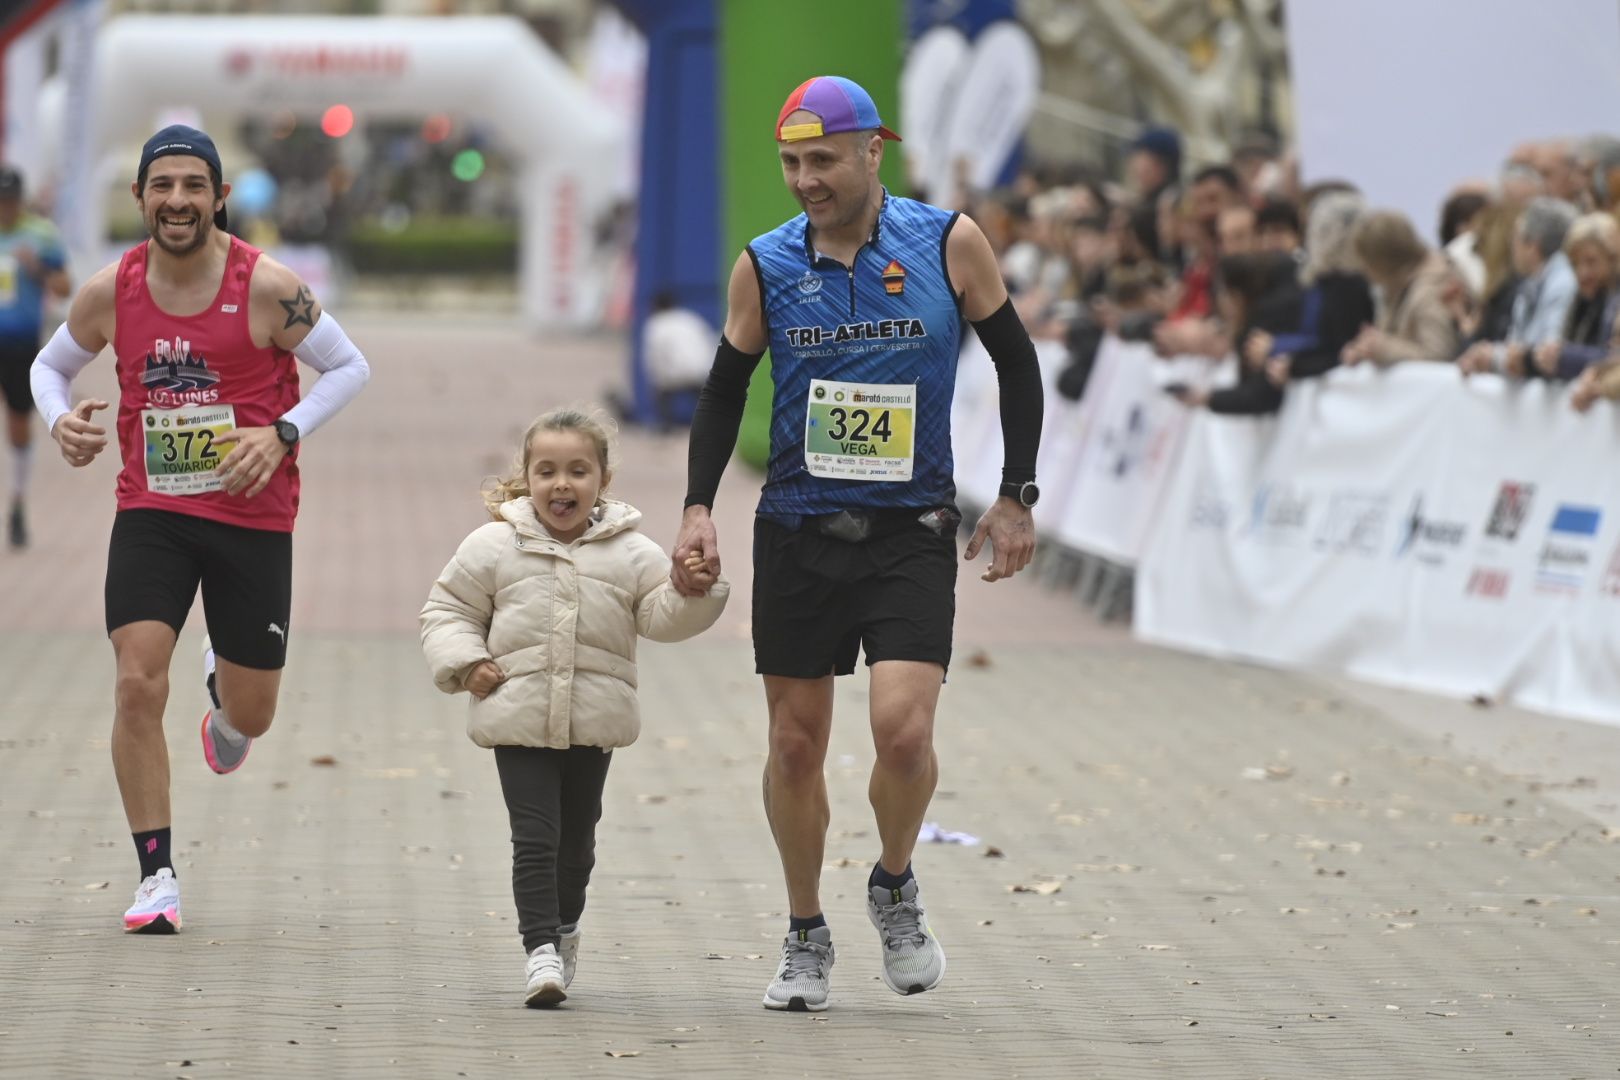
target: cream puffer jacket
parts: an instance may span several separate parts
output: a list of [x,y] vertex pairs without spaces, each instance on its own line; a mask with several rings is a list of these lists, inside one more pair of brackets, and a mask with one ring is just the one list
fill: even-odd
[[730,586],[722,579],[702,598],[685,598],[669,583],[670,557],[637,529],[642,513],[625,503],[606,499],[584,536],[567,545],[551,537],[539,522],[531,499],[523,497],[501,504],[502,521],[488,523],[468,536],[434,584],[420,617],[423,648],[437,686],[448,694],[464,690],[462,679],[478,662],[493,659],[508,678],[483,700],[471,699],[467,733],[479,746],[511,745],[563,749],[575,744],[612,748],[630,745],[640,732],[635,655],[638,635],[667,643],[692,637],[714,624],[725,606]]

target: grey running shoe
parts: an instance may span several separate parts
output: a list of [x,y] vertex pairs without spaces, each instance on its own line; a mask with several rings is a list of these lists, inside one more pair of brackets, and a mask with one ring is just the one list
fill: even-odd
[[563,966],[563,982],[565,987],[570,986],[574,977],[580,945],[580,932],[578,924],[575,923],[559,928],[560,940],[558,950]]
[[538,947],[529,955],[526,967],[526,983],[525,1004],[531,1008],[553,1007],[566,1000],[562,963],[556,947],[548,943]]
[[883,979],[890,989],[902,995],[921,993],[936,987],[946,971],[946,958],[942,948],[928,925],[923,907],[917,896],[917,883],[914,877],[897,890],[874,885],[868,888],[868,916],[879,932],[883,950]]
[[205,636],[203,644],[205,683],[213,708],[205,712],[200,731],[206,762],[213,771],[223,775],[236,770],[244,762],[253,742],[252,738],[238,734],[232,739],[221,732],[215,722],[216,713],[224,715],[216,690],[216,659],[209,638]]
[[823,1012],[827,1007],[830,971],[835,958],[830,929],[823,926],[810,930],[790,933],[784,940],[782,957],[775,975],[763,998],[763,1007],[774,1010]]

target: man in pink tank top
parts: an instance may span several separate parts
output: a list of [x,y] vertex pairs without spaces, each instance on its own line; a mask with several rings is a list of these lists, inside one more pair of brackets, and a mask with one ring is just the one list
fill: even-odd
[[[115,424],[121,460],[105,588],[106,621],[117,670],[112,750],[116,777],[140,862],[141,883],[123,921],[127,932],[172,933],[181,927],[179,892],[170,853],[169,761],[163,727],[171,654],[200,586],[205,612],[204,677],[212,705],[200,725],[204,759],[217,774],[233,772],[272,723],[286,654],[291,596],[291,538],[299,495],[298,451],[302,440],[354,398],[370,375],[367,362],[295,273],[225,232],[227,185],[213,140],[197,129],[176,125],[159,131],[145,145],[132,191],[151,238],[93,276],[74,298],[67,321],[40,353],[31,370],[32,393],[64,458],[76,468],[89,464],[109,443],[94,415],[110,403],[89,398],[69,407],[71,379],[106,346],[113,345],[120,388]],[[319,374],[301,399],[296,359]]]

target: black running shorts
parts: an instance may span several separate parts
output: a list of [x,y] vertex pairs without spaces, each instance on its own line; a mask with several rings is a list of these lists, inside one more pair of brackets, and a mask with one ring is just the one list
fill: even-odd
[[31,388],[30,369],[39,351],[38,342],[32,339],[0,338],[0,391],[4,397],[7,408],[13,413],[22,414],[31,412],[34,407],[34,399]]
[[867,665],[886,660],[933,662],[947,669],[951,657],[958,559],[954,528],[942,535],[917,522],[869,540],[853,542],[821,535],[808,526],[795,531],[765,518],[756,517],[751,622],[758,674],[805,678],[853,673],[858,653],[864,651]]
[[254,669],[277,670],[285,665],[291,597],[292,534],[247,528],[153,508],[118,511],[111,534],[105,590],[107,632],[136,621],[158,620],[181,632],[200,584],[207,627],[215,654],[233,663]]

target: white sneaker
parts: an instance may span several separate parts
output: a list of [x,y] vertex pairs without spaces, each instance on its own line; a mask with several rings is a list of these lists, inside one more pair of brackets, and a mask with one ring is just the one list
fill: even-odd
[[869,886],[867,907],[870,920],[879,933],[883,949],[883,980],[890,989],[902,996],[921,993],[937,987],[946,970],[946,958],[943,950],[929,926],[923,906],[918,897],[917,881],[912,877],[899,889],[886,889],[881,886]]
[[775,974],[763,998],[764,1007],[771,1010],[820,1012],[826,1010],[830,981],[830,971],[836,957],[829,927],[823,926],[811,930],[789,933],[784,942],[782,956]]
[[574,977],[580,945],[580,927],[576,923],[560,928],[559,952],[563,969],[563,980],[565,988],[571,985]]
[[563,964],[556,947],[548,943],[537,948],[529,956],[526,969],[526,1005],[531,1008],[552,1007],[566,1000],[565,984]]
[[179,887],[172,869],[164,867],[142,881],[136,892],[134,903],[124,914],[124,928],[126,932],[141,933],[175,933],[181,928]]

